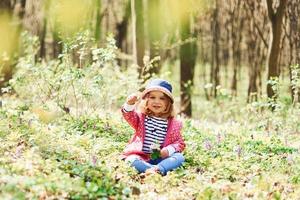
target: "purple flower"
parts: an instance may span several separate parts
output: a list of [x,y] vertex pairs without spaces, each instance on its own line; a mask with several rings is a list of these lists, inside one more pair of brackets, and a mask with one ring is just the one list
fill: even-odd
[[240,157],[242,152],[242,149],[240,145],[237,145],[235,148],[235,152],[237,153],[238,157]]
[[219,132],[217,135],[217,144],[220,144],[222,140],[221,134]]
[[21,145],[17,147],[15,153],[15,157],[18,158],[20,157],[23,151],[23,150],[25,147],[22,143]]
[[96,166],[97,162],[97,156],[96,155],[92,155],[91,160],[92,166]]
[[285,146],[288,146],[288,141],[287,137],[284,137],[284,140]]
[[289,154],[288,155],[286,159],[288,163],[289,164],[293,164],[294,162],[294,160],[293,155]]
[[211,143],[207,138],[204,142],[204,146],[203,144],[204,148],[204,149],[209,150],[213,149],[212,148],[212,144]]

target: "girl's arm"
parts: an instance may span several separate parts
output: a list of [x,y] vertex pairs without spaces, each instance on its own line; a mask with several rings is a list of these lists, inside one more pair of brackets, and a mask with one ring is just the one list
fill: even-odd
[[133,95],[128,96],[126,102],[122,108],[122,110],[123,116],[128,123],[136,130],[138,128],[139,118],[138,114],[134,110],[136,102],[138,101],[139,96],[135,94],[131,94]]
[[[175,126],[171,138],[172,136],[172,143],[162,149],[161,152],[162,157],[165,157],[170,156],[176,152],[182,152],[186,146],[181,134],[182,124],[181,122],[177,122]],[[165,152],[167,151],[168,153]]]
[[121,110],[124,118],[130,125],[132,127],[136,130],[138,127],[139,121],[139,117],[137,113],[135,112],[134,107],[135,106],[131,107],[133,106],[126,104],[125,103]]
[[180,133],[179,133],[175,142],[169,145],[170,146],[174,148],[175,150],[174,154],[176,152],[181,152],[185,149],[185,145],[186,146],[184,141]]

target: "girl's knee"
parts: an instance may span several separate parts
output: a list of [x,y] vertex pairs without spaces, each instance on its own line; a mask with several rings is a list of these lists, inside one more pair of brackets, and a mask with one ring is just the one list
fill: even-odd
[[185,159],[182,153],[174,153],[171,157],[175,158],[177,161],[181,163],[185,161]]
[[138,160],[139,158],[140,160],[140,157],[136,155],[132,155],[128,156],[125,160],[125,162],[131,164],[132,165],[134,161]]

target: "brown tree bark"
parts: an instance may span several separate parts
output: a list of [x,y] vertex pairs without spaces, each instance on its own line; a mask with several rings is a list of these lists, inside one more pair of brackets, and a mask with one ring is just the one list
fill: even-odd
[[[33,35],[37,35],[39,38],[40,47],[38,56],[42,58],[46,57],[46,45],[45,40],[47,28],[47,19],[45,15],[47,11],[48,7],[48,2],[47,2],[43,0],[37,1],[31,0],[27,0],[26,3],[24,10],[23,24],[26,30],[30,32]],[[45,5],[45,9],[43,9],[44,4]]]
[[219,57],[220,50],[220,46],[219,42],[220,38],[220,32],[219,13],[219,6],[218,1],[215,1],[215,7],[213,13],[212,30],[213,34],[212,45],[212,58],[211,81],[213,84],[213,92],[215,99],[217,96],[217,86],[220,85],[220,55]]
[[[249,80],[247,98],[247,102],[257,101],[261,93],[261,85],[260,81],[261,75],[261,71],[265,57],[266,47],[265,36],[262,30],[264,30],[267,23],[267,16],[260,14],[258,19],[258,13],[261,13],[261,3],[249,0],[243,2],[245,2],[247,18],[247,24],[246,28],[247,32],[246,42],[247,50],[247,54],[249,69]],[[261,37],[257,37],[258,34]]]
[[[197,50],[197,45],[196,40],[193,40],[189,42],[185,42],[180,48],[180,81],[181,103],[181,110],[180,108],[181,113],[187,115],[185,116],[191,117],[192,115],[192,104],[191,95],[192,97],[191,91],[193,84],[194,72],[196,60]],[[182,19],[180,25],[180,30],[181,40],[184,41],[192,37],[196,37],[195,33],[191,29],[191,22],[189,17]]]
[[101,37],[101,21],[103,16],[101,14],[101,0],[96,0],[96,16],[95,31],[95,39],[98,43]]
[[247,98],[247,102],[257,101],[258,97],[258,84],[257,86],[258,71],[259,65],[258,67],[257,49],[259,44],[257,42],[257,37],[253,35],[255,33],[253,25],[253,20],[251,23],[250,21],[249,34],[247,42],[248,61],[249,65],[249,80]]
[[61,39],[56,31],[53,31],[52,34],[52,57],[53,59],[57,59],[60,53],[61,55],[63,48],[61,41],[60,43]]
[[241,0],[237,0],[239,1],[233,3],[237,5],[233,5],[233,10],[230,14],[231,28],[231,41],[232,39],[231,46],[232,50],[233,70],[233,74],[231,86],[232,94],[233,96],[237,96],[237,74],[238,70],[241,66],[241,42],[242,38],[243,20],[240,16],[241,4]]
[[[291,82],[292,82],[292,65],[299,64],[300,66],[300,33],[299,29],[300,27],[300,23],[298,19],[300,18],[300,0],[297,0],[293,1],[289,1],[287,5],[287,13],[286,11],[287,24],[288,25],[284,26],[285,30],[285,34],[287,41],[289,49],[289,59],[288,63],[289,67],[289,77]],[[294,100],[295,95],[299,97],[300,97],[300,90],[297,95],[295,89],[291,84],[290,89],[291,97],[293,102],[295,102],[295,98]],[[300,98],[298,98],[298,102],[300,102]]]
[[[273,7],[273,0],[266,0],[267,4],[268,11],[268,15],[271,25],[270,43],[269,47],[267,63],[268,73],[268,80],[269,80],[273,77],[279,77],[280,73],[279,68],[279,63],[280,45],[282,30],[282,26],[284,14],[287,2],[289,1],[285,0],[280,0],[275,12],[275,10]],[[275,97],[275,93],[273,90],[271,85],[267,83],[267,94],[269,98],[277,98]]]
[[0,3],[0,9],[3,13],[3,9],[4,10],[8,12],[12,12],[12,10],[13,6],[11,1],[9,0],[1,0]]
[[[123,52],[129,53],[127,51],[126,44],[126,40],[128,25],[131,13],[130,5],[131,5],[129,0],[127,0],[125,8],[125,12],[123,17],[121,21],[120,22],[116,24],[116,31],[117,29],[116,38],[116,46]],[[122,60],[120,59],[118,62],[119,66],[125,65],[126,67],[126,64],[123,64]]]
[[131,12],[130,7],[130,1],[128,1],[126,2],[125,13],[121,21],[122,22],[117,23],[116,27],[117,31],[116,38],[116,43],[117,47],[123,51],[125,51],[123,45],[125,38],[126,40],[127,32],[127,28]]
[[25,12],[26,0],[19,0],[21,1],[16,1],[14,7],[14,15],[19,16],[19,19],[23,19]]
[[47,31],[47,19],[48,18],[44,17],[43,22],[42,29],[39,35],[40,43],[40,50],[39,55],[41,58],[45,58],[46,56],[46,44],[45,40]]

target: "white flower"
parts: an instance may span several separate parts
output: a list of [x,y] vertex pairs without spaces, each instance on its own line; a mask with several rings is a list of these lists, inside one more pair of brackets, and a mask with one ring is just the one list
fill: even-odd
[[158,143],[154,143],[150,145],[150,149],[153,150],[159,150],[160,149],[160,145]]
[[212,83],[208,83],[206,84],[205,84],[204,88],[207,89],[213,87],[213,84]]
[[11,91],[11,87],[4,87],[6,88],[1,88],[2,93],[9,93]]

